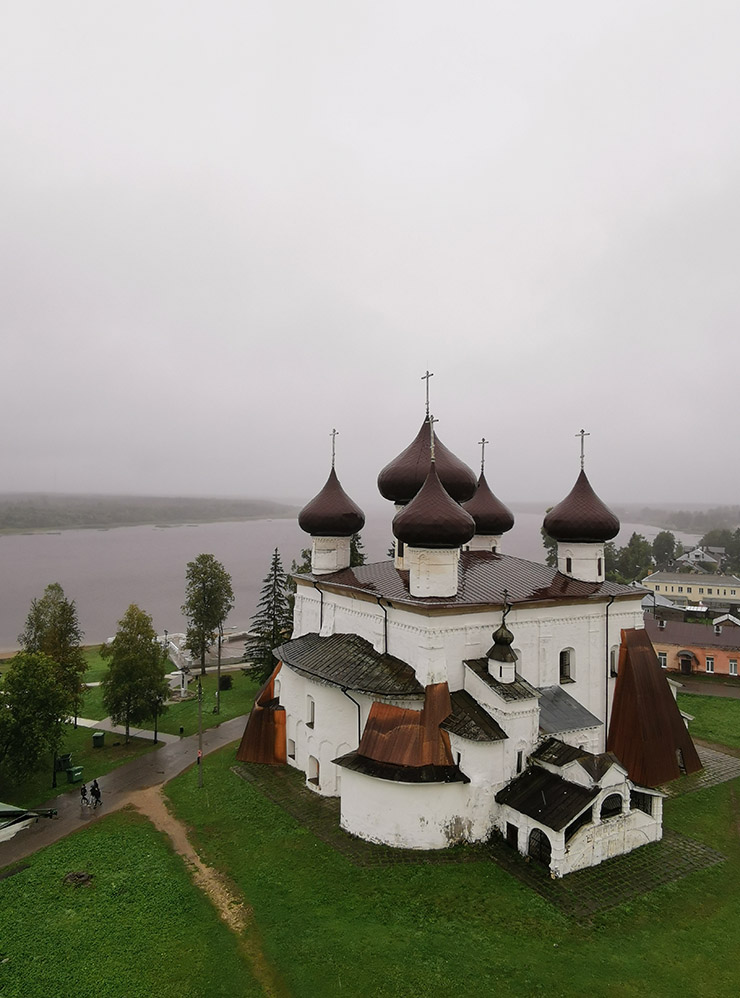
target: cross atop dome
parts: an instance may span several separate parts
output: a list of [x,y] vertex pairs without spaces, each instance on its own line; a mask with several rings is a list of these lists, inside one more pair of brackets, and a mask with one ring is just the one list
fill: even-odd
[[337,428],[333,428],[330,434],[332,441],[332,448],[331,467],[334,468],[335,466],[335,447],[336,437],[340,433],[335,429]]
[[485,452],[485,446],[491,442],[484,437],[478,442],[481,447],[481,476],[484,472]]
[[426,381],[426,415],[428,419],[430,412],[429,389],[429,379],[434,376],[433,372],[429,372],[428,369],[420,379]]
[[580,447],[580,466],[582,471],[584,468],[584,459],[585,441],[585,437],[591,434],[583,429],[581,429],[575,436],[580,436],[581,440]]

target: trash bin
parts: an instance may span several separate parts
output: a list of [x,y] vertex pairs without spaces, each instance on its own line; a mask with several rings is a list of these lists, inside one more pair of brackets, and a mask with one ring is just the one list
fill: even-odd
[[104,747],[105,731],[97,731],[92,733],[93,747],[96,748],[100,748]]
[[67,777],[68,783],[80,782],[82,780],[83,766],[78,766],[76,767],[72,767],[67,770]]

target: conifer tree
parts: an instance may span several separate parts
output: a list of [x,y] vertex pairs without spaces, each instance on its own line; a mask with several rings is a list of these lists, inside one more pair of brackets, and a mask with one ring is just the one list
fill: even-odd
[[275,660],[272,654],[273,649],[289,638],[292,628],[292,623],[287,574],[283,569],[279,551],[276,547],[273,554],[268,574],[264,580],[256,611],[251,621],[250,634],[246,641],[245,652],[246,661],[251,662],[255,675],[262,681],[266,680],[275,667]]

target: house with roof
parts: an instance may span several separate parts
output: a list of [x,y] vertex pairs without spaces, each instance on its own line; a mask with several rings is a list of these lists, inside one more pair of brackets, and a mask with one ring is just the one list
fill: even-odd
[[728,614],[717,616],[710,622],[696,622],[654,617],[649,614],[645,615],[645,629],[650,638],[662,668],[672,672],[679,672],[683,675],[701,674],[737,677],[740,657],[740,618]]
[[699,569],[699,566],[708,565],[717,570],[720,566],[726,550],[722,547],[698,546],[678,556],[675,560],[676,566],[680,568],[686,567]]
[[347,832],[367,840],[401,848],[436,849],[498,836],[560,876],[661,838],[663,782],[701,765],[643,628],[642,589],[605,581],[604,544],[619,531],[619,521],[593,490],[582,466],[572,491],[545,516],[544,527],[557,542],[558,568],[504,554],[502,540],[515,518],[486,482],[483,455],[479,477],[443,444],[428,412],[415,439],[378,474],[378,490],[393,506],[394,558],[350,568],[349,540],[364,524],[364,514],[341,487],[333,464],[324,488],[300,511],[299,524],[312,538],[311,573],[296,576],[293,637],[275,649],[276,668],[258,696],[236,757],[242,761],[290,765],[303,773],[309,790],[340,798],[340,823]]

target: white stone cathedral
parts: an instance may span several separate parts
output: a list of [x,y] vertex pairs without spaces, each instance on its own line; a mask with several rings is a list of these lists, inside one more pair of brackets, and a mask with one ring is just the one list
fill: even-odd
[[[636,635],[648,668],[651,648],[642,648],[642,590],[604,580],[604,543],[618,534],[619,521],[592,490],[583,468],[570,494],[545,517],[544,527],[557,542],[558,569],[504,554],[501,541],[515,519],[488,486],[482,467],[479,478],[441,443],[428,415],[412,443],[379,473],[379,492],[394,505],[395,559],[350,568],[350,537],[364,526],[364,514],[342,489],[333,466],[324,488],[302,509],[298,523],[312,538],[311,574],[297,576],[293,636],[275,651],[278,666],[258,698],[238,754],[245,761],[285,762],[305,773],[307,786],[318,794],[340,796],[342,828],[366,840],[403,848],[438,849],[499,834],[512,847],[546,865],[557,877],[661,839],[662,797],[655,778],[646,786],[635,781],[640,762],[621,761],[607,739],[619,669],[631,670],[628,637]],[[627,678],[616,739],[639,744],[635,731],[641,722],[630,706]],[[660,710],[678,712],[662,675],[670,707],[659,689]]]

